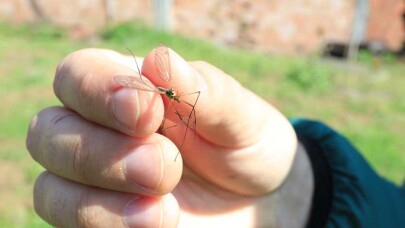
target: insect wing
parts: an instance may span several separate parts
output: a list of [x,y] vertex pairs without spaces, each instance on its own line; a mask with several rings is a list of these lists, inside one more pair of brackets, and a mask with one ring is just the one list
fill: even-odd
[[169,82],[171,79],[171,72],[170,63],[169,50],[163,43],[159,43],[161,44],[158,44],[155,50],[155,64],[157,71],[159,75],[164,81]]
[[140,77],[129,76],[123,75],[118,75],[114,77],[115,82],[125,87],[137,89],[146,91],[157,92],[157,89],[152,83],[145,79],[141,79],[141,75]]

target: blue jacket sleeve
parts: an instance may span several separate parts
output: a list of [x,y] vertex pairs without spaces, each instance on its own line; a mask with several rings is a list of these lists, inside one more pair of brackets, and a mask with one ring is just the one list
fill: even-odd
[[331,206],[327,220],[327,227],[405,227],[405,186],[401,188],[379,176],[371,167],[358,151],[342,136],[330,128],[320,122],[303,119],[290,119],[299,138],[307,138],[312,142],[316,143],[328,164],[332,180],[332,193]]

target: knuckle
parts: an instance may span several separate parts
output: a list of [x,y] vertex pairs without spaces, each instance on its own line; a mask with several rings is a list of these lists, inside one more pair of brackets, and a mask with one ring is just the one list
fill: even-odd
[[87,142],[89,142],[88,135],[83,130],[71,126],[76,126],[75,121],[79,121],[76,113],[60,107],[52,107],[43,110],[34,117],[30,125],[27,135],[26,146],[33,159],[49,170],[59,175],[85,183],[89,182],[92,174],[97,165],[91,165],[95,163],[92,158],[93,153]]
[[34,202],[33,200],[34,206],[34,208],[38,214],[42,215],[44,210],[45,205],[44,198],[44,189],[46,189],[45,183],[48,178],[50,174],[49,172],[45,171],[39,175],[35,181],[33,190]]
[[[72,82],[75,83],[74,80],[68,79],[70,77],[74,77],[79,80],[82,80],[82,75],[80,74],[78,69],[83,69],[79,66],[81,66],[83,62],[89,62],[88,60],[93,57],[97,54],[94,49],[82,49],[74,52],[65,57],[56,67],[55,77],[53,85],[54,91],[57,97],[61,98],[64,94],[63,93],[63,89],[67,87],[67,85],[71,84]],[[80,81],[77,83],[81,84]]]
[[32,118],[32,119],[29,125],[29,126],[26,139],[26,147],[33,159],[35,159],[36,155],[37,147],[36,148],[38,140],[37,139],[37,134],[35,134],[38,122],[38,114]]
[[56,176],[49,172],[45,171],[37,179],[34,188],[34,207],[36,212],[46,221],[53,225],[60,226],[64,223],[66,227],[66,216],[69,217],[69,213],[68,215],[66,209],[71,202],[67,198],[63,196],[63,192],[60,188],[60,183],[56,177]]
[[199,60],[197,61],[193,61],[189,62],[193,67],[197,68],[201,68],[212,67],[212,65],[205,61]]
[[74,52],[75,53],[70,54],[66,57],[57,65],[55,75],[53,86],[54,92],[56,96],[60,98],[61,96],[61,90],[66,78],[69,74],[71,71],[71,65],[76,57],[74,56],[78,55]]
[[[39,163],[43,163],[45,157],[50,150],[48,149],[49,143],[49,137],[55,134],[52,119],[61,119],[61,112],[55,112],[59,108],[55,107],[50,107],[42,110],[33,117],[30,123],[27,135],[26,143],[26,147],[33,159],[39,162]],[[59,115],[55,114],[58,113]]]

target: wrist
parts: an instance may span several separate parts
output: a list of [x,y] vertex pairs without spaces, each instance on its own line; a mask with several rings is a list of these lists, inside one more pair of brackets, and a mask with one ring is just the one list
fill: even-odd
[[275,198],[274,204],[276,220],[280,227],[300,227],[307,223],[310,214],[315,185],[314,180],[314,175],[310,160],[310,159],[304,146],[299,142],[291,168],[291,169],[280,188],[274,192]]

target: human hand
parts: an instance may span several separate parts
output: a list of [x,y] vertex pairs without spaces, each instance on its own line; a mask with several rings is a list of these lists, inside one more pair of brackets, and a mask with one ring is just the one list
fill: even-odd
[[[27,138],[27,147],[34,159],[47,169],[37,180],[34,190],[34,206],[39,215],[53,225],[66,227],[87,226],[123,227],[127,226],[164,227],[182,226],[187,227],[222,225],[251,226],[255,221],[252,215],[255,206],[265,202],[268,194],[280,186],[290,169],[297,143],[294,132],[286,119],[273,107],[243,87],[228,75],[205,62],[186,62],[174,52],[170,51],[172,79],[170,84],[160,79],[157,74],[154,50],[143,61],[142,72],[153,84],[166,88],[173,86],[180,95],[184,91],[202,91],[195,109],[197,124],[195,131],[187,136],[181,149],[181,155],[174,161],[187,128],[184,124],[166,130],[164,135],[156,133],[164,116],[165,109],[170,111],[170,101],[154,93],[121,87],[112,79],[117,75],[135,75],[133,59],[108,50],[86,49],[71,54],[62,61],[57,70],[53,90],[65,107],[51,107],[42,111],[32,120]],[[172,111],[165,114],[167,124],[179,122],[177,115]],[[190,110],[183,101],[177,105],[179,109]],[[183,96],[184,101],[192,103],[194,96]]]

